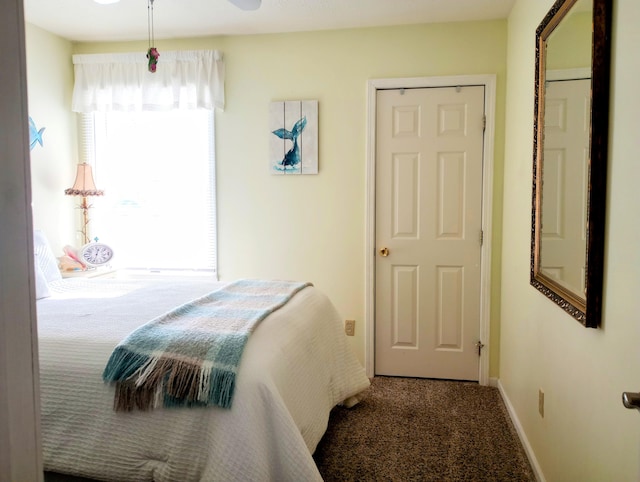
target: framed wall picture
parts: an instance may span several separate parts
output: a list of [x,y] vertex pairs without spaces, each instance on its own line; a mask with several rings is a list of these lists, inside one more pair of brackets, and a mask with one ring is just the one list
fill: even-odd
[[269,108],[269,154],[270,172],[277,175],[298,174],[318,174],[318,100],[314,101],[289,101],[271,102]]

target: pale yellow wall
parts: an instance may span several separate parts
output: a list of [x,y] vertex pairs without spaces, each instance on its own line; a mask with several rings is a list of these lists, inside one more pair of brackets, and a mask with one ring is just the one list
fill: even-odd
[[33,219],[34,227],[45,232],[56,255],[62,255],[62,246],[75,243],[75,221],[77,199],[64,195],[64,190],[73,184],[77,159],[77,142],[76,117],[71,112],[71,95],[73,83],[73,70],[71,61],[72,43],[27,23],[26,30],[27,74],[29,115],[35,120],[38,129],[44,127],[42,147],[38,143],[31,152],[31,163]]
[[[364,358],[365,189],[366,105],[367,80],[375,78],[497,73],[497,104],[494,197],[494,246],[498,247],[493,259],[493,306],[491,368],[492,376],[497,376],[499,335],[499,296],[504,109],[506,20],[485,22],[444,24],[287,34],[207,38],[155,42],[161,54],[158,68],[162,68],[162,50],[216,48],[224,52],[226,69],[226,110],[216,115],[220,277],[225,280],[243,277],[278,277],[310,280],[329,295],[344,318],[358,320],[352,344],[362,362]],[[317,99],[319,103],[319,174],[314,176],[274,176],[269,174],[267,113],[269,101]],[[77,44],[74,53],[118,51],[146,51],[146,42],[110,44]]]
[[586,68],[590,67],[591,60],[592,17],[591,12],[581,12],[573,14],[570,12],[550,36],[547,42],[549,46],[546,52],[546,69],[563,69]]
[[[640,15],[640,2],[634,0],[615,1],[611,109],[611,137],[609,162],[603,323],[601,330],[585,329],[529,284],[534,66],[535,29],[552,4],[552,0],[518,0],[508,20],[508,72],[505,144],[501,336],[500,359],[500,380],[533,449],[547,481],[640,481],[640,414],[622,407],[621,392],[640,390],[640,326],[638,294],[640,289],[640,205],[637,186],[640,178],[640,134],[638,80],[640,73],[640,58],[637,53],[640,37],[636,22]],[[545,391],[545,418],[538,416],[538,388]]]

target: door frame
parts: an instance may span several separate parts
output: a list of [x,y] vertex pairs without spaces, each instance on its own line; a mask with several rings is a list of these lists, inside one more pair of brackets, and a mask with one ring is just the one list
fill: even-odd
[[376,174],[375,170],[376,150],[376,113],[377,91],[387,89],[471,86],[485,86],[484,102],[486,119],[483,152],[482,218],[483,242],[481,250],[480,340],[485,344],[480,356],[479,373],[479,383],[486,386],[489,382],[490,340],[492,221],[493,178],[496,89],[496,74],[473,75],[372,79],[368,81],[367,104],[366,187],[366,216],[365,227],[366,231],[365,262],[365,324],[364,328],[365,346],[365,370],[368,377],[373,377],[375,373],[375,279],[376,243],[375,234]]
[[23,0],[0,1],[0,12],[7,28],[0,29],[0,39],[5,47],[0,52],[3,69],[0,85],[0,131],[3,144],[2,161],[3,175],[0,179],[2,198],[0,202],[0,224],[3,230],[0,246],[0,303],[2,307],[0,311],[0,480],[43,481],[43,468],[41,439],[37,324],[35,294],[33,242],[33,223],[31,207],[31,164],[29,147],[26,50]]

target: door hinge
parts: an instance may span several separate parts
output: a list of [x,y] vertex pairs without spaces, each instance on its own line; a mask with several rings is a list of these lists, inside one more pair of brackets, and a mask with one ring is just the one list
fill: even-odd
[[483,115],[482,125],[483,133],[486,129],[486,115]]
[[478,356],[480,357],[481,355],[481,353],[482,347],[483,349],[485,345],[479,340],[475,345],[477,347],[478,351]]
[[479,240],[480,242],[480,246],[483,246],[483,242],[484,238],[483,230],[480,230]]

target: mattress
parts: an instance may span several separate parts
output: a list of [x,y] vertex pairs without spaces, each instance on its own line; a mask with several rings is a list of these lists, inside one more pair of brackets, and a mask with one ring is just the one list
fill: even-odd
[[249,339],[242,358],[232,408],[215,407],[170,408],[147,411],[117,412],[113,410],[114,387],[102,381],[101,374],[114,347],[135,328],[178,305],[219,288],[225,284],[201,280],[148,280],[66,279],[50,283],[51,296],[37,301],[40,364],[41,426],[45,470],[102,480],[127,481],[305,481],[322,480],[311,455],[327,428],[330,410],[336,405],[361,393],[370,384],[363,369],[350,348],[343,331],[341,318],[327,296],[314,287],[307,287],[295,295],[286,305],[263,320]]

